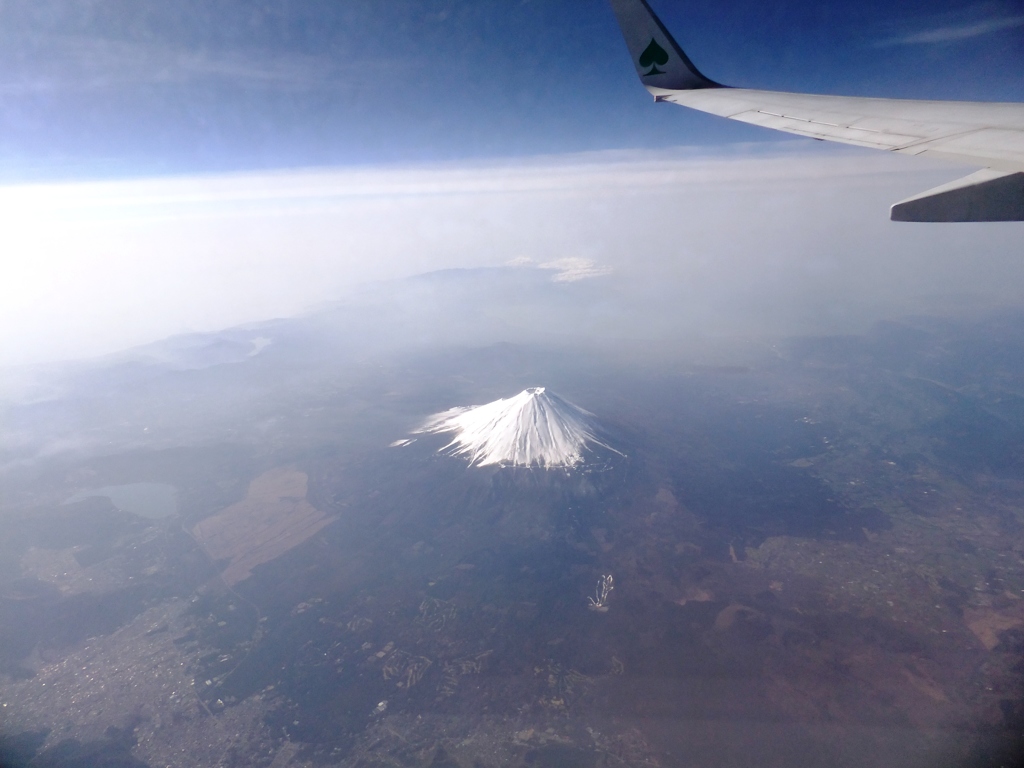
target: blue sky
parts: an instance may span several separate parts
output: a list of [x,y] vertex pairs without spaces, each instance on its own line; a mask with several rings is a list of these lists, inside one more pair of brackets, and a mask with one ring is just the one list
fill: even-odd
[[[664,105],[655,107],[636,80],[605,0],[160,0],[6,0],[0,10],[0,180],[129,176],[312,166],[450,161],[609,149],[788,141],[786,137]],[[976,3],[936,2],[714,2],[710,0],[656,0],[653,5],[701,70],[718,81],[748,87],[902,97],[1024,101],[1024,4],[1017,0]]]

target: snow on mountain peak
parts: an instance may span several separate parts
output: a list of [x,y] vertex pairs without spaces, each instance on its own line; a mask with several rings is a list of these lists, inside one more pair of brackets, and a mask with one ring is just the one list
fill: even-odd
[[583,462],[585,449],[592,444],[613,450],[595,436],[594,415],[540,387],[527,389],[513,397],[478,406],[454,408],[430,417],[417,433],[455,433],[452,441],[440,450],[469,459],[470,466],[499,465],[557,467],[574,467]]

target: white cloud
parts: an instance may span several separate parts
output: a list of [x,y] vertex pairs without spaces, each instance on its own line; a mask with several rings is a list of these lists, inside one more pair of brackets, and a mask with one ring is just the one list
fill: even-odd
[[529,267],[536,266],[536,262],[531,258],[527,256],[518,256],[505,262],[505,266],[512,267]]
[[606,276],[615,272],[611,267],[598,265],[594,260],[580,257],[565,257],[541,263],[527,256],[519,256],[505,262],[505,266],[546,270],[552,270],[556,273],[552,278],[552,282],[574,282],[585,279]]
[[905,45],[937,44],[960,41],[990,34],[997,32],[1024,26],[1024,14],[1015,16],[1002,17],[939,27],[905,35],[891,38],[878,42],[875,47],[887,47]]
[[[336,62],[318,56],[251,50],[208,50],[171,45],[150,40],[138,42],[92,36],[44,35],[25,39],[0,51],[0,93],[14,95],[61,90],[98,90],[136,84],[155,85],[181,84],[205,80],[230,81],[267,88],[295,90],[329,87],[335,90],[355,81],[345,73],[355,73],[366,66],[367,62],[351,62],[342,67]],[[372,63],[375,71],[397,66],[396,62],[386,60]]]
[[584,258],[570,257],[539,264],[539,268],[549,270],[555,270],[556,274],[551,278],[555,282],[575,282],[586,279],[611,275],[614,271],[611,267],[598,265],[592,260]]

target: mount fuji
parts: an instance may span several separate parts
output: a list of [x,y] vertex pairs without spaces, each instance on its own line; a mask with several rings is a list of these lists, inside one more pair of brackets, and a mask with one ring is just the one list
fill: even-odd
[[453,440],[440,451],[469,459],[470,466],[481,467],[492,465],[557,468],[576,467],[585,461],[585,452],[597,446],[619,453],[597,437],[598,431],[594,415],[541,387],[527,389],[513,397],[478,406],[454,408],[431,417],[416,432],[422,434],[454,433]]

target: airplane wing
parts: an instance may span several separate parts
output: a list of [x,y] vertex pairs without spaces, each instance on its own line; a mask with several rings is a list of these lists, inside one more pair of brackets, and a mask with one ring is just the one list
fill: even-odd
[[718,84],[699,72],[644,0],[610,0],[642,83],[658,102],[669,102],[728,118],[807,137],[984,167],[982,171],[895,204],[890,215],[893,221],[938,222],[1024,221],[1024,103],[927,101],[804,94],[735,88]]

